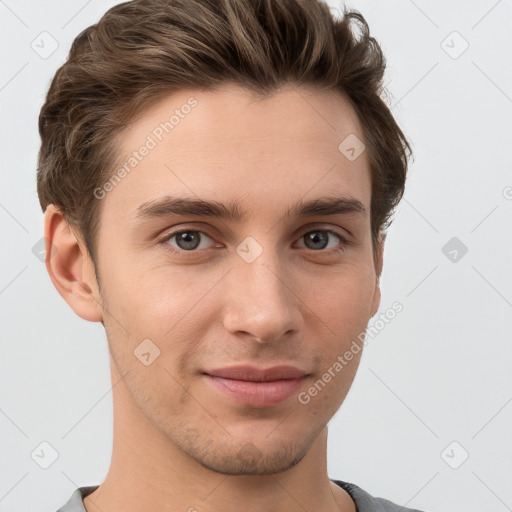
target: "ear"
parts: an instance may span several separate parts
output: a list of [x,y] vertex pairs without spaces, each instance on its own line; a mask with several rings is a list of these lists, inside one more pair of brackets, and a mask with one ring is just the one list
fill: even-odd
[[97,284],[94,266],[84,243],[72,230],[61,212],[55,205],[51,204],[46,208],[44,223],[44,234],[46,246],[45,264],[50,277],[56,289],[77,315],[86,320],[94,322],[102,321],[103,317],[101,305],[101,298]]
[[373,317],[379,309],[381,297],[380,282],[380,277],[382,272],[383,264],[384,243],[385,243],[386,234],[382,234],[379,238],[378,245],[376,251],[376,257],[374,263],[375,269],[376,281],[374,293],[372,300],[372,310],[371,317]]

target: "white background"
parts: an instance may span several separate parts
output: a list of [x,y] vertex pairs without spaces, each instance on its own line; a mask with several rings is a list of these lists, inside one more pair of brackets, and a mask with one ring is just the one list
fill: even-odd
[[[381,312],[399,300],[405,308],[368,343],[353,388],[329,426],[329,474],[402,505],[432,511],[512,511],[512,385],[512,235],[511,115],[512,111],[512,1],[368,0],[346,3],[364,14],[388,61],[387,83],[390,104],[414,151],[406,193],[388,235],[383,275]],[[1,140],[0,207],[1,240],[0,293],[1,344],[0,377],[0,512],[56,511],[78,486],[100,484],[108,470],[112,443],[112,396],[105,336],[101,324],[91,324],[77,317],[53,288],[44,266],[31,250],[41,238],[43,217],[36,194],[35,168],[39,144],[37,117],[53,74],[64,61],[73,38],[118,1],[29,1],[1,0],[0,9],[1,66],[0,71]],[[46,440],[59,454],[49,469],[42,469],[30,456]],[[59,43],[55,52],[44,60],[30,46],[44,30]],[[469,249],[454,263],[441,250],[455,236]],[[470,457],[457,469],[452,469],[462,461],[466,451]]]

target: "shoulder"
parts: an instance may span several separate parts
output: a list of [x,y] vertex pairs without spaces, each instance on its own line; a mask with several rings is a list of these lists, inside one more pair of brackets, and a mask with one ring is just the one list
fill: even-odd
[[98,484],[93,486],[86,486],[77,488],[73,493],[66,503],[60,508],[55,512],[86,512],[83,502],[83,498],[90,494],[100,486]]
[[416,509],[407,508],[403,506],[400,506],[384,498],[374,497],[356,485],[352,483],[345,482],[338,480],[331,479],[331,481],[343,488],[351,497],[355,503],[357,508],[357,512],[423,512]]

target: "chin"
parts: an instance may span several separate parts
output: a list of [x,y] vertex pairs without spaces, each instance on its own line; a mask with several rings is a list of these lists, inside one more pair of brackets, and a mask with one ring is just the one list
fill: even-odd
[[288,447],[282,447],[279,449],[269,450],[269,453],[265,453],[252,442],[246,442],[237,446],[223,446],[204,454],[196,454],[194,458],[204,467],[221,474],[243,476],[270,475],[283,472],[293,467],[301,461],[307,453],[309,447],[296,446],[292,448]]
[[225,475],[269,475],[283,472],[295,466],[306,456],[322,429],[307,431],[303,428],[298,431],[287,428],[278,429],[274,432],[267,428],[256,431],[252,429],[239,429],[236,435],[231,428],[222,434],[190,427],[184,430],[167,432],[168,439],[190,458],[194,460],[205,468]]

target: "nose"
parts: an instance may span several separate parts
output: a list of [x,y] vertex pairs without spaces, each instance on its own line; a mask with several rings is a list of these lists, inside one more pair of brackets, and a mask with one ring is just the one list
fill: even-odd
[[267,343],[278,342],[284,338],[300,331],[303,319],[300,309],[301,302],[296,291],[291,272],[285,270],[283,265],[279,263],[277,256],[269,256],[269,250],[265,250],[254,262],[248,263],[239,257],[229,274],[224,295],[226,301],[223,320],[225,329],[234,335],[251,337],[260,343]]

